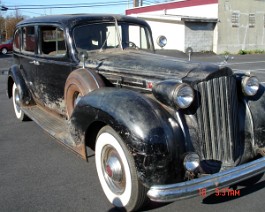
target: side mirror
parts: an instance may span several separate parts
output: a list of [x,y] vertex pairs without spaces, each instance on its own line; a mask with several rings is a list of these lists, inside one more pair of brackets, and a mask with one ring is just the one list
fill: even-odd
[[167,38],[165,36],[161,35],[157,38],[157,40],[156,40],[158,47],[159,45],[162,49],[165,45],[166,47],[167,42]]

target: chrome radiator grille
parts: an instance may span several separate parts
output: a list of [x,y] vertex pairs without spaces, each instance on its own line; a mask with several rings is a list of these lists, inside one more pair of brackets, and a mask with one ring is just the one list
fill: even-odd
[[237,111],[238,105],[237,94],[236,79],[231,76],[225,77],[215,78],[205,82],[201,82],[196,85],[195,88],[198,92],[199,98],[199,106],[197,112],[197,116],[199,128],[200,142],[204,159],[207,160],[218,160],[224,163],[232,163],[235,159],[237,140],[237,131],[238,133],[237,124],[238,126]]

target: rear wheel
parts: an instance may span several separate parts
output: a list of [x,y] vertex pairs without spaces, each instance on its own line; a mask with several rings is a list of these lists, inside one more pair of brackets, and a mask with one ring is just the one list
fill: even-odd
[[18,87],[17,87],[16,83],[13,83],[12,91],[12,95],[14,110],[17,120],[18,119],[22,121],[24,121],[28,119],[28,118],[25,113],[21,110],[20,104],[21,100]]
[[139,181],[137,175],[134,160],[132,156],[127,149],[124,143],[118,134],[110,127],[106,126],[100,130],[97,137],[95,153],[96,153],[96,166],[100,182],[104,192],[109,201],[115,206],[121,208],[125,208],[129,211],[133,211],[139,209],[144,203],[147,198],[146,194],[147,190]]

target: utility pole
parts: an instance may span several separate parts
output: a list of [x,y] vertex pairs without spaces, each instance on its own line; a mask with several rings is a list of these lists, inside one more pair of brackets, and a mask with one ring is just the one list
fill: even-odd
[[143,5],[143,0],[133,0],[133,7],[138,7]]
[[5,20],[4,24],[5,30],[5,42],[7,39],[7,32],[6,19]]

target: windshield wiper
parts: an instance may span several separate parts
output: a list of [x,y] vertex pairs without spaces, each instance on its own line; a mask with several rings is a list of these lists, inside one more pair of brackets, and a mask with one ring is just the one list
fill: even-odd
[[110,34],[110,31],[109,33],[108,31],[107,36],[100,49],[99,52],[102,52],[103,51],[103,47],[104,47],[108,38]]

